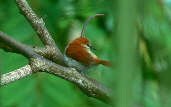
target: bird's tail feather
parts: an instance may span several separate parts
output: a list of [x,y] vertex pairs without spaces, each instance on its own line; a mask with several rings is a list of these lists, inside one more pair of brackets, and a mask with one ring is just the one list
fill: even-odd
[[105,66],[111,67],[112,65],[112,63],[108,61],[100,60],[99,63]]

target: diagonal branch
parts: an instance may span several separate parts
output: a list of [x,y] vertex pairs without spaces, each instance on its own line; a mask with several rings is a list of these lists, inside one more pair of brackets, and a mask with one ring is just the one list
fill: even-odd
[[42,18],[38,18],[34,11],[31,8],[28,4],[26,0],[16,0],[17,5],[20,10],[21,14],[23,14],[23,15],[28,21],[32,26],[33,28],[36,32],[41,40],[45,46],[52,46],[54,47],[54,51],[57,51],[54,53],[56,53],[54,57],[57,59],[58,59],[58,63],[63,64],[61,65],[65,65],[64,62],[63,54],[61,52],[55,43],[55,42],[45,26],[45,24]]
[[12,38],[11,38],[4,33],[0,31],[0,39],[4,44],[8,44],[9,47],[15,50],[16,50],[26,57],[29,58],[30,58],[34,57],[35,53],[31,50],[32,49],[28,47],[23,44]]
[[84,75],[83,75],[77,71],[73,68],[64,67],[60,65],[54,63],[46,59],[42,58],[34,58],[30,60],[32,61],[31,65],[33,69],[36,69],[40,71],[46,72],[52,74],[56,76],[58,76],[73,83],[79,87],[87,96],[96,98],[107,103],[111,103],[111,95],[110,97],[111,90],[95,80],[89,78]]
[[[33,71],[32,72],[32,67],[29,65],[27,65],[18,69],[2,75],[1,78],[1,82],[0,84],[1,86],[6,85],[10,83],[15,82],[15,81],[31,75],[39,71],[41,71],[49,73],[56,76],[60,77],[73,83],[79,87],[83,92],[87,94],[87,96],[96,98],[107,103],[110,103],[111,99],[110,94],[110,90],[98,82],[92,79],[86,77],[82,75],[74,69],[72,68],[63,67],[45,59],[32,59],[33,62],[36,62],[31,64],[33,65],[34,63],[34,67],[37,67],[33,69],[35,70]],[[38,71],[35,71],[36,68],[37,70]],[[39,70],[37,69],[41,69],[42,70]]]
[[1,83],[0,84],[1,86],[6,85],[10,83],[23,78],[32,74],[32,71],[30,65],[25,65],[25,66],[11,72],[1,75]]
[[28,21],[29,23],[30,21],[30,23],[36,32],[43,43],[45,45],[54,45],[54,46],[56,45],[54,41],[48,31],[46,27],[45,28],[45,24],[42,18],[41,19],[37,17],[37,16],[32,9],[31,9],[26,0],[16,0],[17,5],[20,10],[21,14],[23,14]]
[[4,85],[8,84],[15,81],[30,75],[34,72],[38,72],[41,71],[49,73],[62,78],[71,82],[77,85],[82,91],[88,95],[88,96],[93,97],[108,103],[110,102],[110,98],[112,98],[109,96],[110,91],[100,83],[92,79],[88,78],[85,76],[80,74],[79,72],[72,68],[64,67],[53,62],[41,56],[36,53],[30,48],[27,47],[18,41],[13,39],[13,38],[7,36],[5,33],[1,32],[0,33],[0,37],[1,41],[9,45],[10,47],[15,49],[21,53],[21,54],[26,56],[30,61],[30,65],[26,65],[26,66],[19,69],[6,74],[3,74],[1,77],[1,86]]
[[[57,58],[57,54],[55,50],[55,47],[51,46],[42,47],[28,46],[26,47],[30,47],[33,51],[34,49],[34,53],[35,52],[41,56],[42,56],[58,64],[60,64],[66,66],[67,66],[67,65],[59,63],[59,58]],[[0,48],[7,52],[9,52],[21,54],[19,51],[13,48],[12,48],[3,42],[2,41],[1,39],[0,42]],[[6,36],[10,37],[12,36],[9,36],[6,34],[5,33]]]
[[[10,47],[6,44],[4,43],[0,40],[0,48],[4,49],[4,51],[15,53],[20,53],[18,51]],[[1,32],[1,31],[0,30],[0,32]]]

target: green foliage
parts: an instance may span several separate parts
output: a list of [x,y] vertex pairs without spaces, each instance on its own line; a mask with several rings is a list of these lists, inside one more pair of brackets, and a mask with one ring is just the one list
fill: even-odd
[[[137,20],[140,24],[140,27],[136,27],[141,31],[145,31],[140,36],[138,31],[137,35],[137,55],[134,57],[138,57],[137,66],[139,67],[138,71],[134,74],[133,89],[136,104],[145,106],[146,107],[168,107],[171,94],[169,80],[170,82],[171,46],[171,12],[170,14],[171,6],[170,2],[163,2],[163,4],[155,0],[144,0],[140,7],[139,16]],[[62,52],[63,52],[68,42],[77,36],[79,36],[84,22],[88,17],[97,13],[104,13],[105,15],[102,19],[102,17],[94,19],[88,24],[86,31],[86,35],[97,49],[94,53],[101,58],[107,60],[112,60],[117,67],[118,49],[119,51],[117,44],[114,46],[111,45],[117,43],[116,31],[119,26],[118,21],[117,2],[113,0],[48,0],[33,0],[31,1],[27,0],[39,17],[42,17],[46,24],[47,28],[52,35]],[[10,84],[1,88],[1,107],[55,107],[57,106],[62,107],[107,107],[109,106],[95,99],[88,97],[83,93],[74,85],[60,78],[44,73],[38,73]],[[36,34],[29,23],[27,21],[20,13],[14,1],[6,0],[0,0],[0,29],[26,45],[38,46],[42,45]],[[100,65],[85,74],[93,78],[94,78],[109,87],[115,91],[119,73],[114,68],[113,70]],[[14,70],[28,64],[28,60],[24,57],[17,54],[5,52],[0,49],[1,57],[1,66],[0,70],[4,73]],[[152,78],[148,74],[155,76],[157,78]],[[113,97],[117,97],[115,93]]]

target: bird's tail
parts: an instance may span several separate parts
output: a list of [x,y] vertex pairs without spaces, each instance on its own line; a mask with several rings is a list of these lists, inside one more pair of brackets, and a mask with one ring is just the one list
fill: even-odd
[[105,66],[111,67],[112,65],[113,64],[109,61],[102,60],[98,58],[95,59],[97,64],[101,64]]
[[112,65],[112,63],[108,61],[100,60],[100,64],[104,65],[105,66],[111,67]]

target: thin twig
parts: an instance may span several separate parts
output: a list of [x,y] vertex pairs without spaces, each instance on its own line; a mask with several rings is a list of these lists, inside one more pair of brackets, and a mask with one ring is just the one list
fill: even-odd
[[85,32],[87,25],[89,22],[90,21],[94,18],[97,17],[104,16],[104,14],[98,14],[94,15],[88,18],[84,24],[81,34],[81,37],[84,37],[85,36]]

